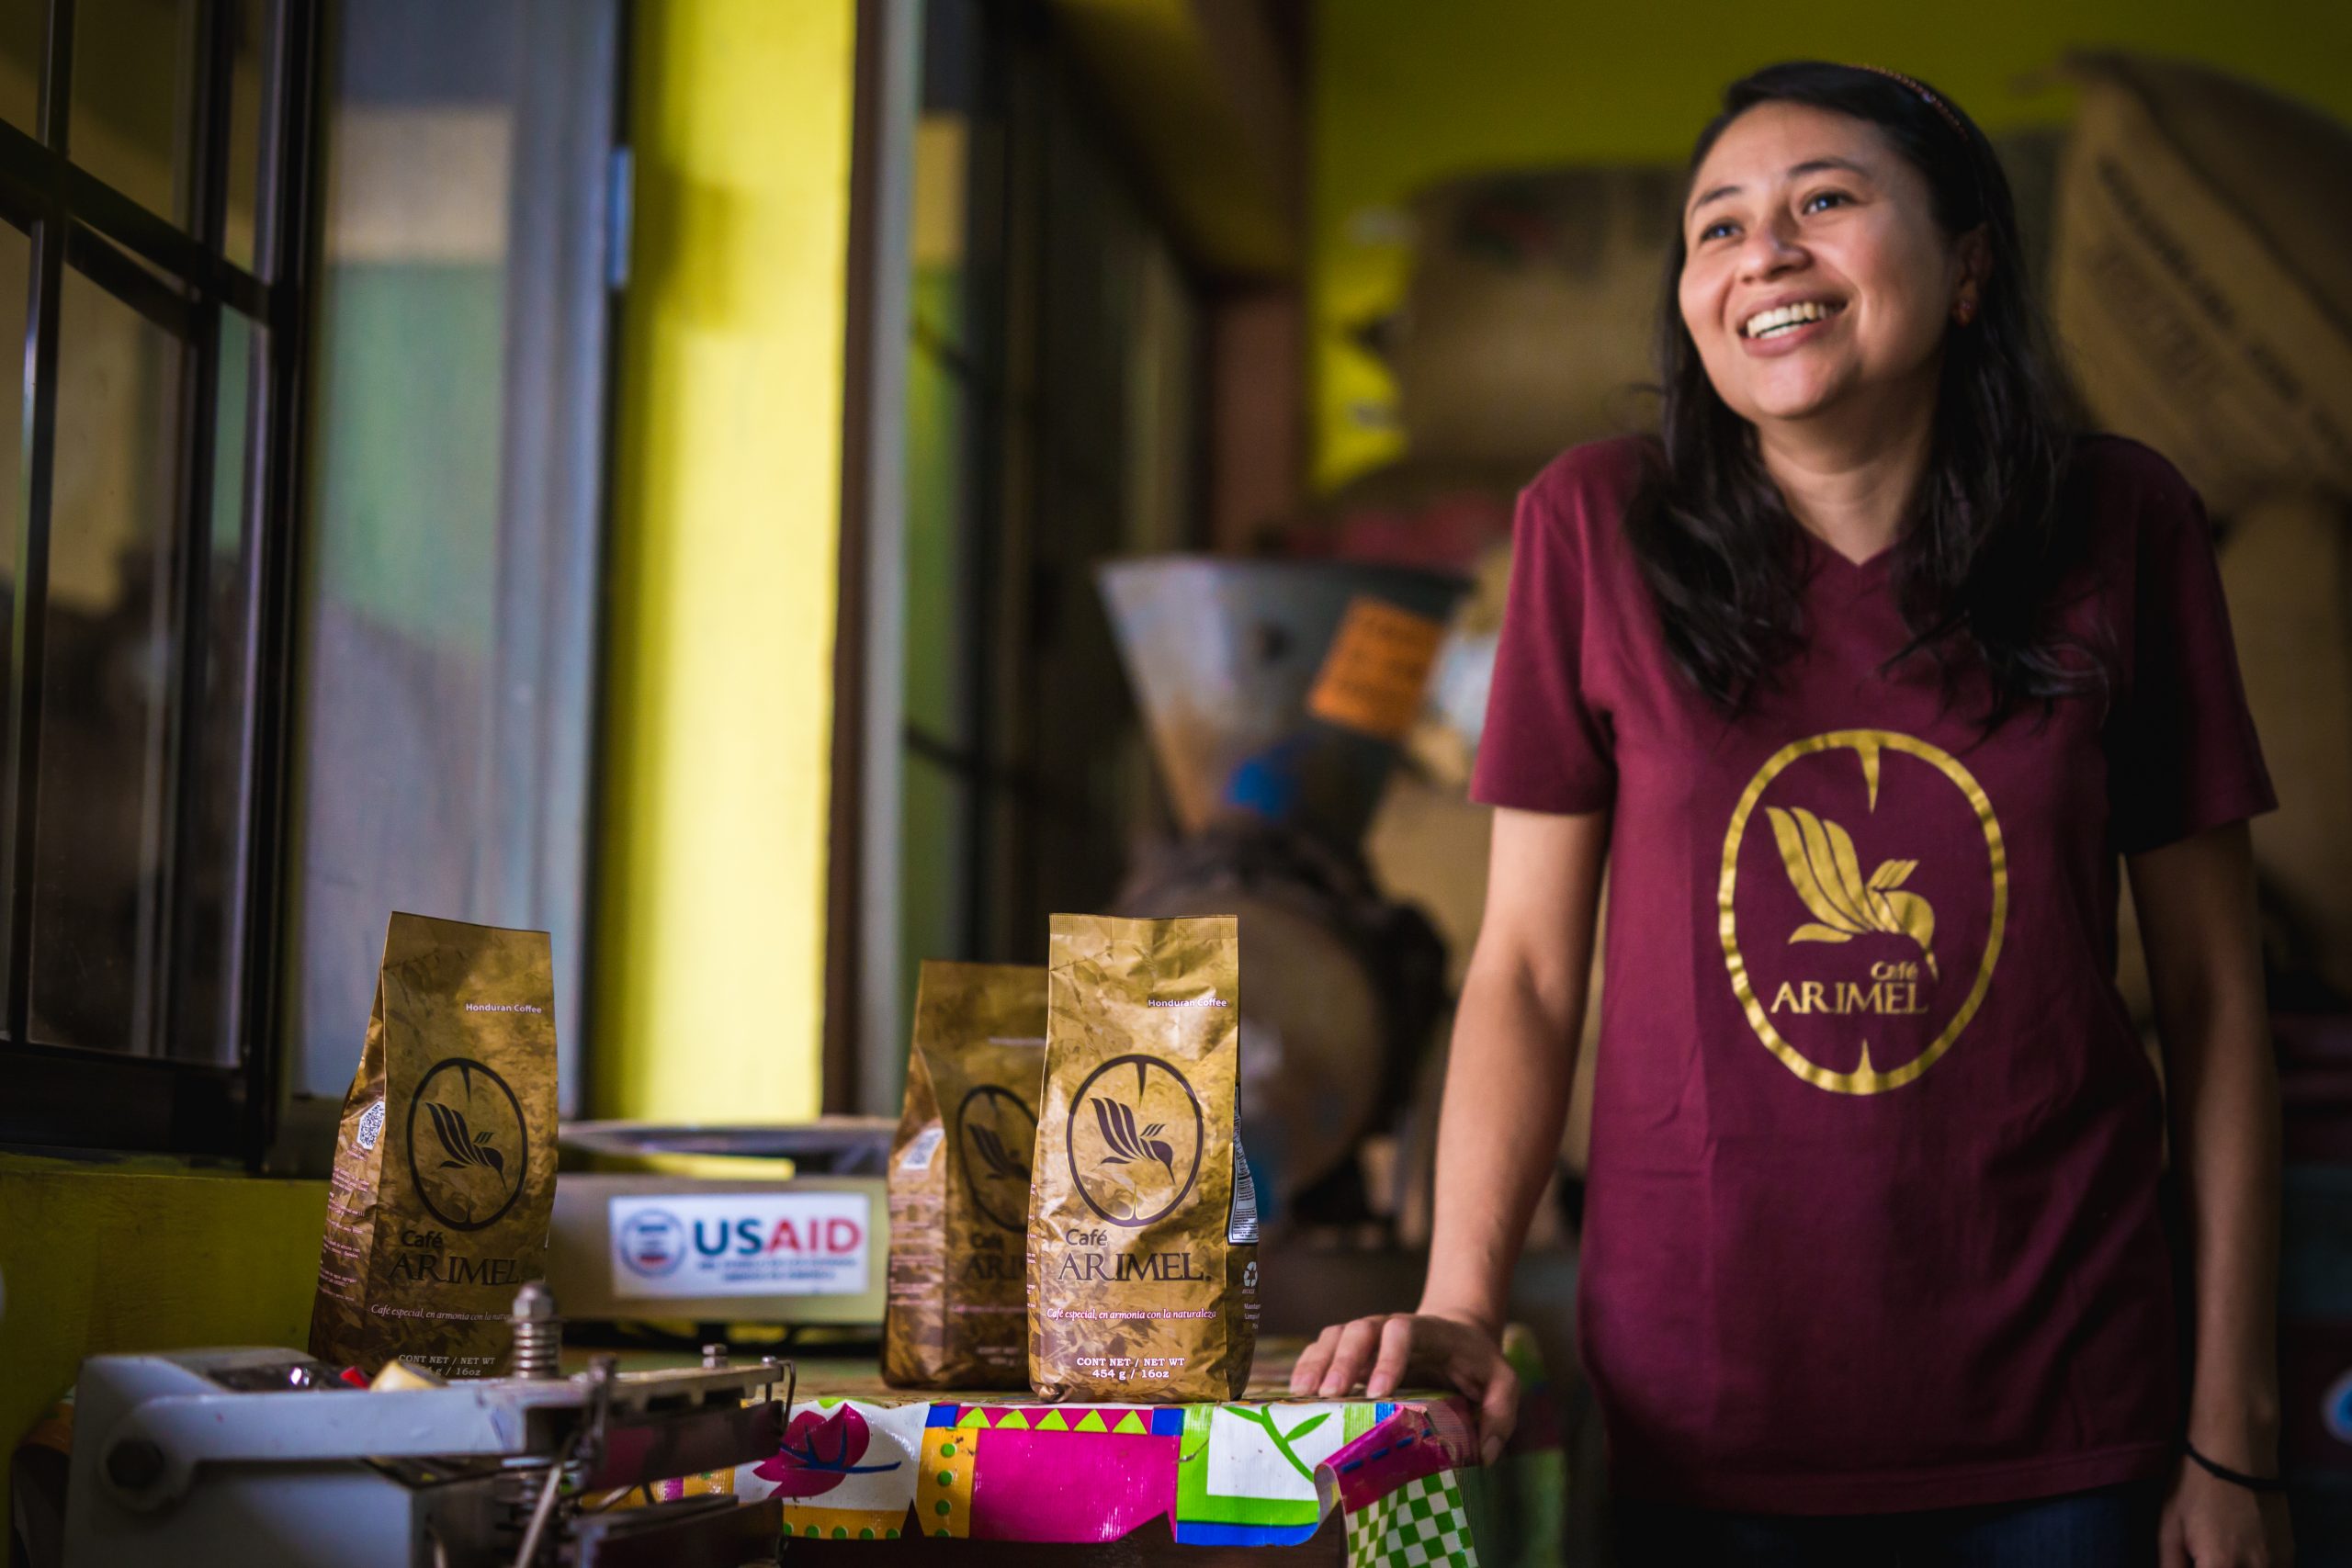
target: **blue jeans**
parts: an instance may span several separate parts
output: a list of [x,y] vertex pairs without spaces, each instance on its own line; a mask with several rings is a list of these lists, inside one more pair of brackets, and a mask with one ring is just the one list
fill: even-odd
[[1612,1533],[1619,1568],[1676,1568],[1702,1563],[1713,1568],[2155,1568],[2163,1484],[2150,1480],[2022,1502],[1939,1510],[1862,1516],[1791,1516],[1734,1513],[1618,1500],[1612,1506]]

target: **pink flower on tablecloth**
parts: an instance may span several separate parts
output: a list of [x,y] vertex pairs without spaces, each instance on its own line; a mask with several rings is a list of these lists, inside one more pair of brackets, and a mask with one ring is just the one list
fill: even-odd
[[776,1485],[776,1495],[790,1498],[814,1497],[832,1490],[848,1475],[887,1472],[899,1468],[903,1460],[875,1465],[859,1465],[870,1443],[868,1422],[849,1404],[843,1402],[828,1414],[807,1408],[793,1418],[782,1438],[779,1454],[754,1466],[754,1473]]

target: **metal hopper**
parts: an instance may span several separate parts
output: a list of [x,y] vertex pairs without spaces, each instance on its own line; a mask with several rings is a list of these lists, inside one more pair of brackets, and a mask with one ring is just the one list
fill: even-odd
[[[1165,787],[1183,831],[1194,833],[1236,812],[1305,829],[1342,851],[1354,849],[1369,821],[1404,728],[1309,701],[1334,673],[1333,656],[1362,653],[1365,607],[1397,612],[1441,628],[1467,585],[1462,579],[1410,569],[1353,562],[1242,559],[1171,556],[1111,563],[1100,570],[1100,581]],[[1398,695],[1408,679],[1419,693],[1406,656],[1392,671]]]
[[1151,916],[1227,914],[1239,919],[1243,964],[1241,1115],[1265,1221],[1277,1229],[1290,1218],[1346,1222],[1368,1213],[1355,1145],[1398,1111],[1443,1001],[1442,942],[1419,911],[1388,901],[1374,886],[1359,850],[1404,732],[1414,720],[1445,621],[1465,581],[1420,570],[1375,565],[1170,557],[1114,563],[1100,578],[1164,784],[1185,836],[1138,864],[1117,901],[1121,913]]

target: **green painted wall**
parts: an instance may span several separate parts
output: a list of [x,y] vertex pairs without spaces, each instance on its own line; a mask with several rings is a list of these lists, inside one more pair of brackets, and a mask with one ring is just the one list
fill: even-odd
[[2072,100],[2052,68],[2070,49],[2120,47],[2206,61],[2352,119],[2352,9],[2338,0],[2280,0],[2226,6],[2210,0],[1976,0],[1965,6],[1899,6],[1874,0],[1821,0],[1799,15],[1713,0],[1651,4],[1558,0],[1321,0],[1317,11],[1310,110],[1309,264],[1316,480],[1327,488],[1398,454],[1402,440],[1377,422],[1394,394],[1377,360],[1348,341],[1350,328],[1387,312],[1402,297],[1408,256],[1393,219],[1414,190],[1446,177],[1478,170],[1561,163],[1681,162],[1724,83],[1773,60],[1813,56],[1877,64],[1931,79],[1991,130],[2064,121]]
[[230,1345],[302,1346],[307,1337],[326,1197],[324,1182],[266,1180],[235,1174],[193,1172],[160,1161],[75,1162],[0,1155],[0,1528],[9,1517],[6,1459],[20,1436],[71,1388],[83,1357],[101,1353]]

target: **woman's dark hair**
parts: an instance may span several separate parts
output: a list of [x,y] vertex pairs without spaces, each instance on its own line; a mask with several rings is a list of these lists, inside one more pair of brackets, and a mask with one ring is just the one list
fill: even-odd
[[[2060,505],[2070,442],[2026,277],[2011,190],[1996,153],[1973,121],[1930,86],[1871,69],[1815,62],[1776,63],[1734,83],[1693,149],[1689,179],[1734,118],[1766,102],[1804,104],[1870,123],[1927,179],[1939,224],[1954,237],[1982,225],[1992,262],[1973,323],[1947,333],[1928,467],[1890,563],[1895,593],[1912,638],[1889,665],[1924,652],[1942,672],[1946,692],[1972,662],[1990,676],[1992,726],[2018,705],[2100,689],[2100,670],[2051,626],[2053,592],[2079,544],[2071,509]],[[1677,300],[1689,240],[1679,221],[1668,261],[1657,343],[1663,397],[1657,459],[1626,523],[1631,542],[1654,597],[1670,651],[1688,678],[1724,712],[1737,713],[1804,638],[1797,525],[1758,455],[1752,428],[1716,394]]]

